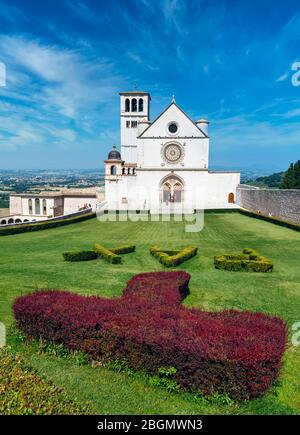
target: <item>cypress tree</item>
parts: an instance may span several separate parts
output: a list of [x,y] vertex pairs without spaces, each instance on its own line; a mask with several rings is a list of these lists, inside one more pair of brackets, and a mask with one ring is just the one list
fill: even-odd
[[296,161],[293,165],[293,163],[291,163],[288,169],[283,178],[282,182],[280,186],[281,189],[300,189],[300,160]]
[[295,185],[294,189],[300,189],[300,160],[298,160],[294,165],[294,171]]

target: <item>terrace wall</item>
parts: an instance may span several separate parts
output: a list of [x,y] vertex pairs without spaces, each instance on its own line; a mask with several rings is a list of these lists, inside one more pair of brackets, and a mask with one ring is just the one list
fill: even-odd
[[263,214],[263,215],[275,217],[282,220],[300,224],[300,190],[270,189],[262,189],[251,186],[246,186],[240,185],[237,190],[237,204],[244,209]]

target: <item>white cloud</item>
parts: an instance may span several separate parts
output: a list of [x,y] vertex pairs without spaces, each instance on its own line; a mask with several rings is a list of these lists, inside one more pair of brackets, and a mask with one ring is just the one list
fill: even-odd
[[[95,59],[88,59],[84,57],[77,51],[66,50],[61,50],[53,46],[43,45],[36,40],[32,41],[11,36],[2,36],[0,39],[0,47],[9,64],[18,70],[21,68],[28,74],[34,75],[36,79],[43,82],[42,89],[43,94],[40,98],[45,100],[49,104],[53,104],[65,116],[75,117],[80,107],[93,106],[98,103],[109,101],[112,97],[113,93],[117,91],[117,80],[120,79],[113,74],[113,66],[105,60]],[[10,80],[9,74],[7,79]]]
[[0,1],[0,17],[12,24],[16,24],[20,21],[25,20],[25,16],[23,12],[17,7]]
[[[88,55],[85,51],[65,49],[61,49],[54,45],[47,45],[38,40],[34,40],[23,37],[0,35],[0,48],[1,56],[7,67],[7,86],[0,89],[0,148],[12,148],[38,145],[42,147],[48,147],[56,143],[67,146],[73,144],[78,139],[80,143],[84,143],[86,134],[97,137],[97,133],[103,124],[115,115],[113,102],[117,95],[123,81],[122,77],[115,73],[115,66],[104,58]],[[102,120],[100,116],[105,113]]]
[[168,29],[169,30],[176,29],[176,31],[180,34],[186,33],[185,32],[185,26],[181,25],[180,19],[184,8],[184,3],[179,0],[163,0],[162,7],[162,11],[166,25]]
[[253,164],[269,166],[277,165],[283,167],[287,164],[294,154],[299,147],[300,141],[299,136],[300,122],[288,122],[277,125],[268,120],[263,121],[259,120],[252,116],[241,115],[212,122],[211,130],[212,136],[211,149],[218,159],[222,159],[228,163],[237,164],[241,159],[250,165]]
[[86,21],[93,22],[95,21],[95,16],[94,14],[88,6],[87,4],[82,1],[67,0],[66,2],[67,4],[74,14],[86,20]]
[[291,118],[298,117],[300,116],[300,108],[295,108],[297,109],[290,110],[286,112],[278,114],[274,114],[273,116],[276,116],[289,119]]
[[289,74],[290,73],[286,72],[284,73],[276,79],[276,82],[280,82],[285,81],[289,76]]

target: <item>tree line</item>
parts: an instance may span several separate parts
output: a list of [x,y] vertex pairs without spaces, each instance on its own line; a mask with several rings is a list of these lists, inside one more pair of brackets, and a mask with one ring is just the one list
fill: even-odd
[[282,189],[300,189],[300,160],[299,160],[294,163],[291,163],[288,169],[284,175],[281,182],[280,187]]

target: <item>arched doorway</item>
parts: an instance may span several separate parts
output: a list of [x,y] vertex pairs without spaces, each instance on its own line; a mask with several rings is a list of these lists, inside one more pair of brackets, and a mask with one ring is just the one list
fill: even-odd
[[184,183],[182,179],[177,175],[171,174],[166,177],[162,180],[160,184],[161,198],[160,202],[166,205],[174,203],[178,204],[183,202],[184,187]]
[[229,193],[228,198],[228,203],[233,204],[235,203],[235,197],[234,193]]

